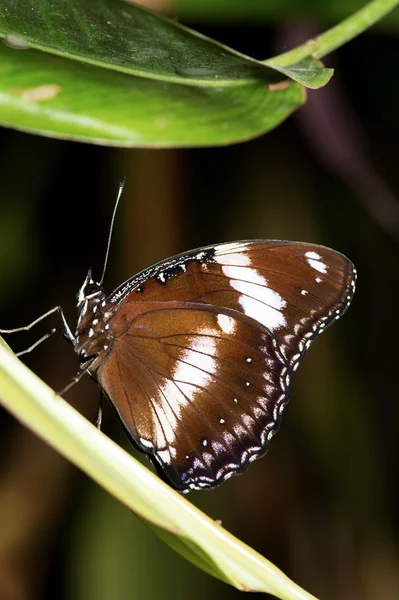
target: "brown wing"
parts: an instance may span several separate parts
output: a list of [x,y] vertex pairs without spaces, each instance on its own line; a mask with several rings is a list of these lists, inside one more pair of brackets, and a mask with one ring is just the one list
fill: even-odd
[[193,251],[162,262],[141,273],[123,285],[110,297],[109,302],[114,305],[131,302],[165,301],[198,302],[209,304],[218,308],[229,308],[246,315],[264,326],[277,340],[283,353],[294,369],[315,336],[345,312],[353,296],[355,286],[356,272],[352,262],[341,254],[326,247],[295,242],[273,241],[245,241],[218,245]]
[[286,402],[290,372],[275,340],[263,326],[237,311],[216,308],[202,303],[163,302],[122,303],[109,324],[114,333],[113,349],[98,370],[96,376],[118,412],[123,423],[136,445],[156,461],[172,485],[182,491],[215,487],[233,474],[243,471],[250,461],[265,453],[270,439],[278,427],[281,412]]

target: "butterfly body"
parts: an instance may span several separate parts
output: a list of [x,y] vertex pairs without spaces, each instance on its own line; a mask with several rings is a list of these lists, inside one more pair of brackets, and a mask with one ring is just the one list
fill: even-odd
[[78,296],[79,319],[73,343],[82,363],[98,382],[116,409],[135,446],[149,455],[167,481],[179,491],[216,487],[232,475],[242,472],[250,462],[266,453],[271,438],[278,429],[282,411],[287,402],[291,376],[310,344],[320,332],[344,313],[353,297],[356,273],[352,263],[341,254],[320,246],[290,242],[257,240],[222,244],[203,248],[179,255],[146,269],[123,284],[107,298],[101,285],[93,281],[90,270]]

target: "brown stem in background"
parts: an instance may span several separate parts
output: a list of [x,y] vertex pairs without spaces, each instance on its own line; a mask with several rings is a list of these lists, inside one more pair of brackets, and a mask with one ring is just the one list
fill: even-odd
[[7,463],[1,477],[0,504],[0,600],[28,600],[41,597],[43,592],[43,578],[48,562],[48,551],[53,543],[54,531],[64,509],[64,502],[69,485],[68,470],[68,463],[25,429],[16,425],[9,452]]
[[122,278],[130,277],[139,270],[179,252],[184,246],[186,239],[183,216],[185,208],[184,200],[187,196],[185,189],[186,185],[186,172],[183,152],[173,150],[140,150],[122,150],[119,155],[118,172],[126,174],[127,180],[124,192],[124,197],[121,202],[119,219],[122,224],[122,232],[119,237],[119,247],[123,249],[120,263],[123,268]]
[[[297,112],[298,123],[316,157],[322,164],[350,187],[372,219],[385,231],[396,238],[399,236],[399,199],[375,169],[363,146],[361,127],[340,85],[337,73],[325,88],[315,91],[309,90],[307,104]],[[278,36],[287,47],[294,47],[313,36],[316,28],[308,22],[301,21],[287,24]]]

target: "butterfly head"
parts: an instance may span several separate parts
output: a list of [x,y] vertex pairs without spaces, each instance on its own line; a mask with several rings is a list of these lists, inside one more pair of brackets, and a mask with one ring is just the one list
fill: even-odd
[[105,296],[102,285],[99,283],[94,281],[92,275],[92,269],[90,268],[85,279],[83,284],[80,289],[77,295],[77,307],[81,312],[87,304],[92,303],[96,304],[102,300]]
[[107,343],[108,335],[105,331],[104,326],[104,315],[105,295],[102,284],[93,280],[91,268],[89,269],[86,277],[77,295],[77,305],[79,314],[75,336],[75,350],[79,355],[83,364],[86,362],[87,358],[92,358],[97,355],[108,346]]

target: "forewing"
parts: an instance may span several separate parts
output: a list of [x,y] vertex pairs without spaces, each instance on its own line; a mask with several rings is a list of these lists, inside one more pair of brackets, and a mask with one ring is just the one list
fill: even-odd
[[136,303],[122,304],[110,323],[114,333],[113,349],[97,372],[98,380],[117,410],[124,425],[138,447],[152,457],[162,469],[168,481],[176,488],[183,491],[215,487],[233,474],[243,471],[249,462],[265,453],[270,439],[278,428],[281,412],[286,403],[290,371],[276,341],[263,326],[237,311],[202,304],[174,302],[146,302],[145,307]]
[[293,368],[297,366],[305,351],[318,334],[345,312],[353,296],[355,286],[356,272],[352,262],[341,254],[326,247],[295,242],[273,241],[254,241],[223,244],[194,251],[166,260],[143,272],[119,288],[108,301],[112,304],[135,302],[164,301],[199,302],[209,304],[215,307],[232,309],[253,319],[267,329],[279,343],[282,352]]

